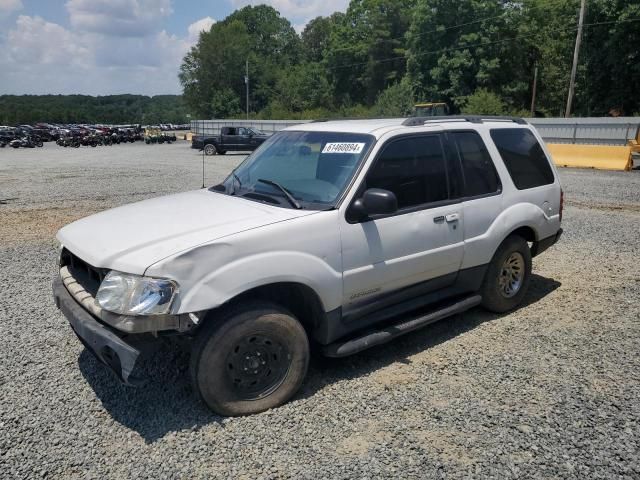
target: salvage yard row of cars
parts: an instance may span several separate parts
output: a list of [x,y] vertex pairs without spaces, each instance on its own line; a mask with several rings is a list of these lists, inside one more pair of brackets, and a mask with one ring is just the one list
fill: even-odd
[[[44,142],[54,141],[58,145],[64,147],[71,147],[111,145],[145,140],[147,144],[175,141],[176,136],[163,133],[168,130],[189,129],[189,125],[179,125],[163,124],[159,126],[145,127],[138,124],[113,126],[80,124],[57,124],[39,123],[34,125],[21,125],[16,127],[0,126],[0,148],[8,146],[15,148],[29,148],[42,147]],[[154,136],[154,141],[147,141],[149,136],[145,133],[148,129],[157,132],[162,132]],[[162,141],[158,141],[158,135],[162,136]]]

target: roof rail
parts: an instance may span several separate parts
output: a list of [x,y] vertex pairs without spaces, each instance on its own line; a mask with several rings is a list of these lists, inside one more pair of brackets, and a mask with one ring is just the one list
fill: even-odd
[[381,116],[369,116],[367,117],[344,117],[324,118],[312,119],[310,123],[316,123],[338,121],[347,121],[368,120],[385,120],[401,118],[403,117],[391,116],[387,117]]
[[417,117],[409,117],[401,124],[404,126],[414,126],[423,125],[427,122],[465,121],[472,123],[482,123],[485,121],[510,121],[522,125],[527,123],[522,117],[502,116],[493,116],[471,115],[452,115],[450,116],[439,116]]

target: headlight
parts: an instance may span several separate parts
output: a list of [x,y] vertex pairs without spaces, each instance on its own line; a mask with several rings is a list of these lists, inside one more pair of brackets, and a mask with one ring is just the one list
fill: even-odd
[[96,296],[97,303],[104,309],[111,312],[126,315],[157,315],[169,313],[172,301],[177,289],[177,284],[170,280],[133,275],[115,271],[110,271],[102,282]]

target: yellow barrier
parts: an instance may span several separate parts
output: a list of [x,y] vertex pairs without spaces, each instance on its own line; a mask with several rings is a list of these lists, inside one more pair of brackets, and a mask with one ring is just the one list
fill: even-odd
[[632,169],[632,146],[613,146],[593,145],[571,144],[547,144],[547,147],[551,154],[554,162],[556,166],[568,167],[589,168],[608,170],[616,170],[627,171]]

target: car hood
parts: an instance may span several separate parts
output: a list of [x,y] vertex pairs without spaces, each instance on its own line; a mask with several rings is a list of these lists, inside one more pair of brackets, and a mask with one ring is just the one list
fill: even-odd
[[141,275],[152,264],[178,252],[240,232],[311,214],[309,210],[295,210],[267,205],[202,189],[143,201],[108,210],[82,219],[63,227],[57,234],[57,238],[69,251],[94,267],[107,268]]

